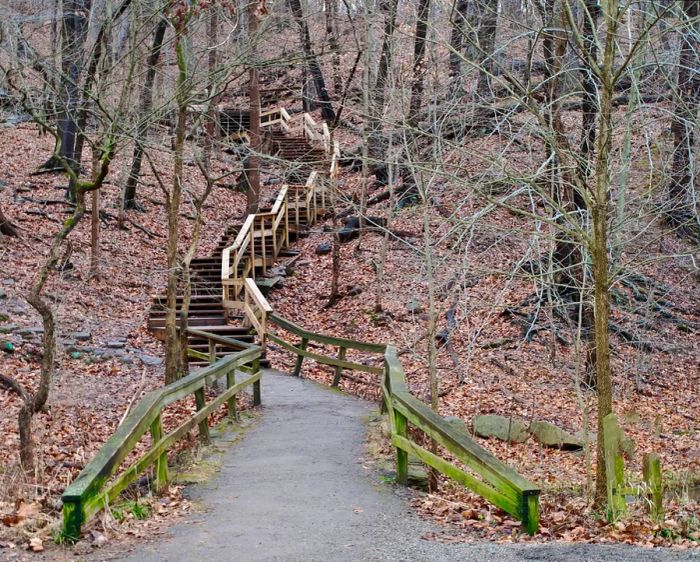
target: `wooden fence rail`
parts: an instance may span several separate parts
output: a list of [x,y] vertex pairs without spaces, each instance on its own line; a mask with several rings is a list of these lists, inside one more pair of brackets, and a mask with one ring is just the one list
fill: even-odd
[[[194,427],[199,426],[200,437],[206,439],[208,435],[207,418],[222,404],[227,403],[230,417],[235,414],[235,396],[249,386],[253,387],[254,404],[260,404],[260,386],[261,372],[259,366],[262,351],[261,347],[194,330],[195,335],[206,335],[212,344],[246,347],[245,349],[224,357],[171,384],[148,393],[140,400],[92,460],[62,494],[63,510],[63,536],[68,540],[77,540],[80,535],[81,526],[93,515],[116,499],[121,492],[149,467],[154,466],[155,489],[166,487],[168,479],[167,456],[168,449]],[[194,394],[197,412],[164,436],[161,415],[167,405]],[[152,443],[148,450],[123,471],[119,471],[120,465],[135,448],[145,433],[150,430]],[[226,389],[207,405],[205,401],[204,387],[224,377],[226,378]],[[236,383],[236,371],[243,373],[242,368],[249,372],[244,380]]]
[[[273,313],[268,316],[268,325],[275,325],[300,338],[299,343],[295,345],[268,331],[266,338],[298,356],[293,374],[299,375],[304,358],[310,358],[319,363],[335,367],[333,386],[337,386],[345,369],[365,372],[379,375],[384,402],[389,415],[392,434],[392,442],[397,452],[397,481],[403,484],[407,482],[409,453],[443,474],[465,486],[522,522],[527,533],[533,534],[537,531],[539,523],[539,488],[531,483],[479,445],[464,431],[456,428],[441,416],[411,394],[405,384],[404,373],[394,346],[364,342],[315,333],[304,329],[293,322]],[[409,424],[424,433],[445,449],[468,470],[459,467],[451,461],[432,452],[410,439],[408,430]],[[345,360],[345,352],[348,348],[383,355],[384,361],[383,368]],[[338,357],[332,357],[307,351],[310,341],[338,347]]]

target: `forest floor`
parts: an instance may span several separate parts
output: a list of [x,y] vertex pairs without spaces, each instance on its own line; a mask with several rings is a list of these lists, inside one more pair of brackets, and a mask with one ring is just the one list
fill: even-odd
[[[642,273],[663,288],[663,302],[672,304],[674,322],[655,315],[648,302],[638,301],[630,288],[616,287],[631,306],[615,309],[615,321],[641,332],[647,351],[615,337],[614,354],[615,411],[620,414],[626,434],[636,441],[636,452],[628,461],[628,469],[638,480],[642,453],[659,452],[669,490],[666,520],[657,524],[648,519],[641,502],[633,507],[625,522],[607,526],[590,502],[593,449],[574,452],[542,447],[530,441],[518,445],[479,439],[480,443],[542,487],[542,532],[532,540],[514,533],[511,520],[475,496],[445,481],[436,493],[416,495],[415,508],[442,524],[434,538],[445,541],[499,540],[616,542],[689,548],[697,545],[700,529],[697,480],[700,458],[700,425],[697,412],[700,365],[698,277],[686,259],[646,264]],[[89,218],[72,234],[72,268],[55,275],[46,291],[56,308],[60,335],[58,368],[49,408],[35,417],[38,477],[35,482],[20,477],[17,465],[16,396],[0,393],[0,514],[9,513],[23,501],[45,515],[45,524],[22,530],[19,536],[43,535],[60,510],[59,494],[104,442],[138,395],[162,383],[161,345],[144,328],[150,297],[165,283],[165,199],[150,171],[145,173],[139,195],[146,212],[127,215],[151,234],[130,224],[122,231],[109,216],[103,228],[100,279],[89,279]],[[446,326],[445,313],[453,308],[457,320],[450,333],[451,349],[441,348],[438,355],[442,414],[457,416],[468,422],[480,412],[553,422],[572,433],[595,429],[595,393],[578,390],[579,365],[574,347],[557,341],[544,309],[531,338],[525,338],[513,308],[529,317],[534,306],[522,304],[539,288],[530,275],[515,275],[513,265],[533,254],[525,221],[500,209],[470,231],[448,231],[444,216],[469,217],[483,202],[474,197],[465,203],[459,185],[435,193],[436,203],[427,219],[430,230],[445,241],[436,247],[434,278],[439,303],[440,329]],[[403,210],[392,218],[391,227],[402,236],[389,239],[385,264],[381,269],[383,236],[364,233],[359,249],[356,241],[341,246],[341,286],[344,296],[334,307],[324,308],[330,291],[331,257],[315,253],[319,243],[332,241],[331,221],[321,222],[295,246],[303,253],[293,272],[269,298],[277,312],[314,331],[397,344],[411,389],[422,398],[428,397],[425,253],[421,251],[424,216],[419,206]],[[23,299],[54,231],[66,216],[61,177],[31,174],[53,150],[51,138],[38,136],[33,124],[2,129],[0,152],[6,158],[0,177],[0,202],[6,215],[20,228],[20,238],[3,238],[0,250],[0,312],[6,315],[0,340],[13,342],[15,353],[0,356],[0,369],[25,384],[34,385],[41,353],[39,319]],[[245,198],[228,188],[217,187],[206,207],[201,256],[214,247],[226,223],[240,219]],[[119,154],[102,194],[102,208],[114,217],[129,153]],[[693,255],[688,242],[655,231],[650,237],[668,255]],[[175,490],[174,496],[156,507],[157,516],[171,517],[190,509]],[[346,173],[339,186],[350,200],[359,193],[359,176]],[[374,387],[343,381],[343,390],[368,398],[379,397]],[[327,383],[332,371],[308,361],[303,375]],[[293,359],[271,348],[270,357],[275,368],[289,368]],[[18,529],[0,526],[0,547],[11,543]],[[132,535],[147,535],[142,522],[131,520],[126,527]],[[183,248],[190,236],[187,203],[183,211]],[[202,184],[195,166],[186,167],[186,182]],[[167,185],[171,165],[164,156],[160,170]],[[125,536],[112,521],[111,537]],[[386,204],[371,209],[383,216]],[[221,161],[222,170],[239,164]],[[378,294],[382,312],[374,310]]]

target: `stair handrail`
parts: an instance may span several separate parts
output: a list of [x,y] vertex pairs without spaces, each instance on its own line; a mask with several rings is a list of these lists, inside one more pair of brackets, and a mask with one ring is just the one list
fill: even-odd
[[[222,265],[221,276],[223,292],[223,304],[225,308],[232,308],[231,303],[234,303],[233,307],[235,308],[235,300],[243,283],[239,280],[238,267],[246,252],[250,247],[250,259],[244,271],[244,277],[250,269],[254,271],[254,245],[253,228],[255,220],[255,214],[249,214],[231,246],[225,248],[222,252]],[[233,287],[234,299],[230,299],[230,291]]]
[[305,112],[302,120],[304,136],[310,142],[316,142],[323,143],[323,140],[320,135],[316,132],[317,124],[309,113]]
[[326,155],[330,155],[332,152],[332,140],[329,127],[326,122],[322,122],[322,139],[324,150],[326,153]]
[[[222,266],[221,275],[223,290],[223,303],[225,308],[243,308],[245,304],[237,299],[244,288],[246,274],[252,273],[254,278],[256,237],[264,254],[266,248],[265,241],[269,231],[264,222],[270,220],[269,233],[273,239],[273,260],[282,248],[286,248],[289,244],[288,198],[288,185],[284,184],[280,190],[271,211],[248,215],[233,244],[222,251]],[[244,276],[240,277],[238,270],[242,259],[247,256],[249,260],[243,272]],[[279,241],[277,234],[284,221],[282,237]],[[266,267],[266,256],[263,255],[263,267]]]
[[289,123],[291,116],[283,106],[278,106],[260,113],[260,127],[269,127],[277,123],[287,132],[291,129]]
[[260,338],[260,345],[265,351],[268,317],[273,311],[272,307],[262,293],[252,278],[246,278],[244,286],[244,299],[243,310],[246,316],[249,326],[255,329]]
[[318,179],[318,174],[316,171],[312,171],[309,176],[305,185],[305,203],[307,211],[307,216],[310,224],[315,223],[318,215],[317,202],[317,197],[319,184]]

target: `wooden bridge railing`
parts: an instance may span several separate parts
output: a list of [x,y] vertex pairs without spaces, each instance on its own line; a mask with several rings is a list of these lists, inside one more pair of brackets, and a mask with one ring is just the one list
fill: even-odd
[[[391,425],[392,443],[397,449],[397,481],[405,485],[408,475],[408,454],[413,454],[423,462],[468,488],[522,522],[526,531],[532,535],[537,531],[539,523],[539,488],[521,476],[471,439],[466,431],[456,428],[441,416],[411,394],[406,387],[403,369],[398,359],[395,347],[390,345],[386,349],[384,370],[381,385]],[[456,460],[469,470],[465,470],[449,460],[426,449],[411,439],[408,429],[409,424],[429,437],[449,452]]]
[[[457,428],[410,393],[405,384],[404,372],[394,346],[370,343],[329,336],[308,331],[291,321],[271,313],[268,317],[268,326],[275,325],[300,338],[299,344],[289,343],[278,335],[268,331],[266,338],[298,356],[293,373],[299,376],[304,357],[335,368],[335,374],[332,385],[336,387],[342,377],[359,380],[344,373],[346,369],[379,375],[378,384],[381,388],[392,431],[392,443],[396,449],[397,461],[397,481],[406,485],[408,473],[408,454],[414,455],[426,464],[468,488],[522,522],[527,533],[534,534],[539,526],[539,489],[475,442],[465,430]],[[411,438],[408,429],[409,425],[428,436],[446,450],[454,461],[424,448]],[[345,360],[348,348],[383,355],[384,366],[380,367]],[[339,347],[337,358],[312,352],[306,348],[312,342]],[[455,461],[466,468],[456,465]]]
[[[150,467],[154,466],[154,478],[156,490],[165,487],[168,481],[167,454],[170,447],[198,424],[201,439],[208,439],[207,417],[223,404],[227,403],[229,417],[235,416],[235,396],[249,386],[253,386],[253,398],[256,405],[260,404],[260,386],[261,372],[259,366],[262,351],[261,347],[194,330],[197,335],[205,335],[214,344],[245,347],[245,349],[224,357],[171,384],[150,392],[139,401],[92,460],[62,494],[63,510],[63,537],[69,540],[78,540],[81,527],[93,515],[113,502],[124,489]],[[197,412],[164,436],[161,415],[166,406],[194,394]],[[147,450],[125,469],[120,471],[121,464],[133,452],[144,435],[150,429],[151,443]],[[207,405],[205,401],[205,385],[211,384],[225,376],[226,389]],[[236,383],[236,372],[245,369],[250,373],[242,380]],[[213,352],[210,359],[216,359]]]

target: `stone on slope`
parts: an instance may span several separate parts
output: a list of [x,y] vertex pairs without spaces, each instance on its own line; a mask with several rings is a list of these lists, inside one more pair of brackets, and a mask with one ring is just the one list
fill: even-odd
[[533,435],[535,440],[545,446],[558,448],[566,450],[574,450],[581,449],[583,445],[582,441],[577,437],[563,430],[552,423],[544,421],[533,421],[530,425],[530,431]]
[[529,437],[527,426],[524,421],[514,418],[497,415],[478,415],[473,420],[473,427],[474,433],[478,436],[488,438],[495,438],[504,441],[521,443],[526,441]]

